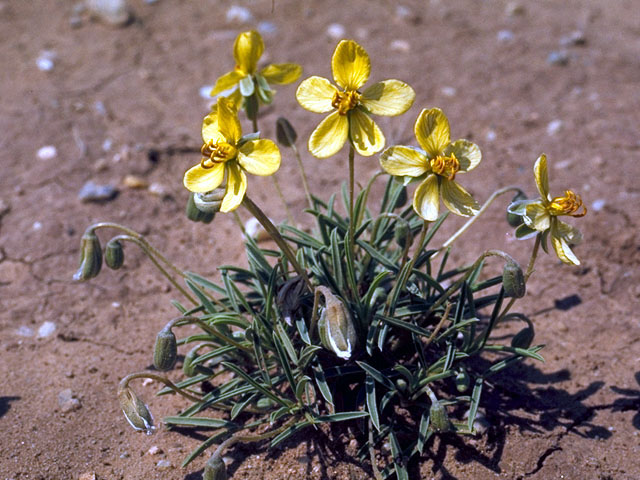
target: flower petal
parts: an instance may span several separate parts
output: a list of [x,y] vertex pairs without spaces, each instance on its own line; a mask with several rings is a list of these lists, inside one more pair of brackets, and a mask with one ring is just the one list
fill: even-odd
[[371,156],[378,152],[384,148],[385,142],[385,138],[381,130],[375,122],[362,110],[356,108],[349,113],[350,138],[357,152],[363,156]]
[[371,68],[369,56],[362,46],[351,40],[343,40],[337,45],[332,58],[332,70],[335,82],[345,90],[358,90],[365,84],[369,77]]
[[281,64],[271,64],[265,67],[260,73],[270,84],[288,84],[297,80],[302,73],[302,68],[300,65],[291,63],[285,63]]
[[542,154],[536,161],[534,167],[534,173],[536,184],[544,204],[548,204],[550,200],[549,191],[548,173],[546,155]]
[[326,158],[338,152],[344,145],[348,137],[349,129],[349,123],[346,116],[340,114],[336,111],[325,118],[316,128],[312,133],[308,142],[308,147],[311,154],[318,158]]
[[227,181],[226,192],[219,211],[226,213],[236,209],[242,202],[247,188],[247,180],[245,174],[236,162],[229,162],[227,170]]
[[249,173],[255,175],[266,176],[274,174],[279,168],[281,161],[280,151],[273,141],[266,139],[259,139],[245,143],[240,147],[237,159],[241,167]]
[[549,229],[551,225],[551,218],[545,206],[539,201],[525,205],[525,214],[523,217],[524,223],[538,231],[543,232]]
[[380,162],[381,166],[386,173],[397,176],[404,176],[419,177],[428,171],[427,162],[426,157],[421,153],[410,147],[400,145],[388,148],[384,151],[380,157]]
[[444,113],[438,108],[423,109],[416,122],[414,128],[416,138],[421,146],[431,157],[435,157],[443,152],[450,142],[450,129],[448,120]]
[[531,238],[539,233],[537,230],[531,228],[524,224],[522,224],[516,228],[515,233],[516,238],[520,240],[523,240]]
[[360,101],[363,106],[370,112],[377,115],[390,116],[396,116],[404,113],[410,108],[414,101],[415,97],[415,91],[407,84],[398,80],[387,80],[375,84],[365,90],[362,95]]
[[241,137],[242,135],[240,122],[237,115],[237,112],[233,106],[232,102],[225,98],[219,98],[217,103],[218,121],[218,127],[220,132],[225,138],[227,142],[235,146]]
[[332,85],[328,79],[316,76],[313,76],[304,80],[299,86],[296,93],[296,98],[302,107],[314,113],[325,113],[333,110],[332,101],[338,90]]
[[224,161],[213,165],[213,168],[204,168],[199,164],[188,170],[184,175],[183,184],[189,191],[197,193],[203,193],[216,189],[222,182],[224,177],[225,165]]
[[469,171],[476,167],[480,163],[482,156],[479,147],[475,144],[467,140],[461,139],[455,141],[445,148],[445,155],[449,156],[452,152],[454,154],[460,165],[460,171],[465,172]]
[[212,96],[214,96],[237,85],[240,80],[246,76],[246,74],[235,69],[218,78],[210,94]]
[[217,103],[213,108],[211,112],[204,118],[202,126],[202,137],[205,143],[212,141],[216,143],[220,141],[224,141],[225,139],[219,130],[217,107]]
[[559,236],[561,236],[565,241],[571,245],[577,245],[581,243],[582,239],[582,235],[580,231],[576,228],[568,224],[557,219],[556,230]]
[[438,218],[439,206],[439,191],[440,189],[437,175],[431,174],[418,186],[414,193],[413,206],[416,213],[426,221],[434,221]]
[[236,62],[237,68],[246,74],[251,74],[255,73],[258,60],[261,56],[264,50],[264,45],[261,35],[256,31],[247,31],[239,34],[235,41],[233,55]]
[[478,212],[479,206],[473,197],[462,187],[457,182],[443,178],[441,180],[441,190],[443,202],[448,209],[455,214],[463,216],[473,216]]
[[[556,254],[563,263],[576,265],[580,265],[580,262],[571,249],[568,243],[563,236],[560,230],[561,228],[557,224],[561,222],[553,222],[551,229],[551,243]],[[570,225],[564,224],[568,227]]]

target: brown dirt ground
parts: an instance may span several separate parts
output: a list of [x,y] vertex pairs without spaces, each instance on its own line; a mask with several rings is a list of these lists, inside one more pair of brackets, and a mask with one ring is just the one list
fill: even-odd
[[[438,438],[413,472],[414,478],[459,479],[639,479],[640,420],[639,245],[636,235],[639,209],[640,33],[636,0],[604,2],[583,0],[523,2],[524,12],[509,14],[514,2],[495,0],[404,1],[408,15],[399,15],[394,1],[278,0],[238,1],[252,10],[254,21],[228,23],[225,17],[230,1],[130,1],[137,21],[121,29],[85,19],[74,29],[70,25],[74,1],[0,1],[0,161],[0,313],[0,479],[76,479],[89,472],[101,479],[201,478],[204,456],[184,471],[178,465],[200,438],[162,429],[152,437],[135,433],[126,425],[115,396],[117,381],[128,373],[147,368],[156,332],[173,314],[169,301],[177,296],[138,252],[128,247],[125,268],[84,284],[72,283],[80,235],[91,222],[112,219],[147,234],[152,243],[183,267],[213,276],[220,263],[243,262],[243,246],[230,217],[219,216],[211,226],[190,223],[182,214],[187,194],[180,184],[183,171],[198,160],[200,122],[208,107],[198,90],[232,68],[231,45],[237,33],[268,20],[278,29],[267,36],[265,61],[293,61],[304,65],[306,75],[330,76],[330,56],[337,41],[326,34],[328,24],[339,23],[368,50],[373,62],[372,81],[399,77],[417,90],[415,106],[403,117],[380,120],[389,144],[413,142],[412,124],[421,108],[439,106],[450,116],[453,138],[467,137],[479,143],[485,156],[481,167],[466,176],[464,184],[481,200],[498,187],[518,183],[534,194],[531,166],[542,150],[549,155],[552,190],[573,187],[582,193],[591,212],[577,221],[586,241],[575,251],[584,263],[576,269],[563,266],[552,256],[543,255],[520,310],[533,316],[546,363],[526,362],[496,381],[503,395],[484,399],[491,428],[481,439]],[[371,470],[351,458],[347,436],[324,437],[307,432],[277,451],[236,449],[230,469],[235,479],[367,479]],[[490,209],[485,220],[459,242],[459,257],[472,257],[487,247],[502,247],[525,263],[531,243],[514,241],[503,218],[504,200]],[[296,106],[293,86],[280,87],[275,106],[260,118],[264,136],[272,137],[275,118],[285,112],[304,140],[321,118]],[[344,155],[323,161],[305,157],[315,193],[333,191],[346,176]],[[76,192],[88,180],[121,185],[120,196],[106,204],[80,203]],[[305,205],[293,157],[286,154],[279,176],[295,212]],[[252,177],[249,189],[272,217],[282,220],[281,207],[268,180]],[[181,400],[152,397],[157,385],[138,387],[159,419],[181,407]],[[546,59],[574,29],[583,31],[586,44],[567,46],[568,65],[550,65]],[[129,173],[166,187],[166,197],[122,187],[121,180]],[[80,409],[62,412],[57,394],[70,388],[80,401]],[[45,73],[36,67],[36,59],[43,49],[57,52],[54,70]],[[378,167],[375,159],[357,159],[357,175],[364,180]],[[45,144],[57,147],[57,157],[40,160],[35,153]],[[55,334],[40,339],[36,333],[44,322],[55,322]],[[563,122],[557,133],[546,132],[554,119]],[[164,458],[174,466],[161,471],[156,464]],[[152,445],[164,453],[149,455]]]

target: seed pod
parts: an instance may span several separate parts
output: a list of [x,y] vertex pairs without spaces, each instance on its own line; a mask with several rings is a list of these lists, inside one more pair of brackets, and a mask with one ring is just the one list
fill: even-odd
[[153,363],[156,369],[163,371],[171,370],[175,365],[177,358],[177,343],[175,335],[170,328],[164,327],[157,335],[154,350],[154,354]]
[[469,389],[471,381],[470,377],[466,370],[462,370],[455,376],[455,383],[457,391],[461,393],[465,392]]
[[351,357],[356,346],[357,336],[352,318],[342,302],[325,287],[317,287],[315,291],[322,294],[325,299],[325,305],[318,322],[318,330],[320,335],[320,339],[324,347],[332,351],[340,358],[347,360]]
[[107,243],[105,250],[105,264],[110,268],[114,270],[121,268],[124,262],[124,252],[122,244],[119,240],[112,240]]
[[[510,226],[516,228],[522,224],[523,222],[522,216],[507,211],[506,218]],[[527,199],[526,195],[522,192],[518,192],[513,198],[511,203]]]
[[515,348],[520,348],[525,349],[529,348],[533,341],[534,337],[534,331],[532,327],[528,326],[523,329],[516,334],[511,341],[511,346]]
[[80,266],[72,278],[76,281],[86,281],[98,275],[102,265],[102,252],[100,242],[94,230],[87,230],[84,234],[81,240],[80,259]]
[[503,269],[502,280],[503,287],[505,291],[505,297],[522,298],[526,292],[526,284],[523,271],[517,263],[513,261],[507,261]]
[[203,480],[227,480],[227,476],[226,467],[223,460],[214,454],[210,458],[206,463],[203,476]]
[[436,401],[431,404],[430,410],[430,424],[432,428],[435,432],[446,432],[451,430],[451,424],[447,414],[446,409],[440,402]]
[[394,239],[401,248],[405,248],[407,243],[410,232],[409,231],[409,227],[407,223],[403,221],[399,221],[395,223],[394,235]]
[[[201,213],[214,214],[220,211],[221,204],[226,192],[226,187],[219,187],[211,191],[204,193],[196,193],[193,198],[196,207]],[[204,221],[202,216],[198,217],[198,221]]]
[[396,204],[394,205],[394,209],[398,209],[401,208],[407,204],[408,198],[407,190],[406,186],[402,186],[401,189],[399,196],[397,198]]
[[118,399],[123,412],[130,425],[135,429],[140,431],[144,431],[148,434],[152,434],[154,429],[153,422],[153,417],[147,406],[142,401],[131,388],[127,387],[118,391]]
[[297,138],[297,134],[294,128],[288,120],[284,117],[279,117],[276,122],[276,137],[279,143],[284,146],[290,147],[295,144]]

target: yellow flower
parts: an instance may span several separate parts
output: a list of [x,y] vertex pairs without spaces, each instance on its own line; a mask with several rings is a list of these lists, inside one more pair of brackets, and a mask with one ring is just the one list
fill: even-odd
[[302,72],[302,66],[293,63],[271,64],[257,72],[257,63],[264,50],[264,43],[260,34],[255,31],[247,31],[239,34],[234,43],[233,55],[236,62],[235,69],[218,78],[210,94],[214,96],[228,90],[234,89],[228,98],[232,100],[237,109],[240,105],[243,97],[251,97],[255,92],[262,103],[270,104],[272,100],[273,93],[268,84],[288,84],[297,80]]
[[435,221],[439,213],[439,200],[441,196],[446,207],[453,213],[463,216],[471,216],[477,213],[478,205],[471,195],[455,181],[456,174],[469,171],[476,167],[481,162],[481,153],[479,147],[472,142],[462,139],[451,142],[449,122],[444,113],[438,108],[422,110],[415,124],[414,132],[421,149],[401,145],[388,148],[381,154],[380,161],[383,170],[392,175],[422,179],[414,194],[413,207],[417,214],[427,221]]
[[570,245],[579,243],[582,237],[578,230],[566,223],[559,220],[558,216],[566,215],[574,217],[583,217],[587,211],[580,197],[571,190],[566,190],[564,196],[552,197],[549,193],[548,173],[546,156],[542,154],[537,160],[534,166],[534,175],[541,198],[536,200],[523,200],[514,202],[508,208],[508,212],[522,216],[524,223],[516,229],[516,238],[526,238],[542,232],[542,245],[546,252],[546,237],[551,236],[551,243],[555,252],[561,261],[568,264],[580,265],[579,260],[571,250]]
[[280,165],[281,157],[278,147],[270,140],[257,138],[257,133],[242,137],[241,127],[236,112],[231,102],[224,98],[219,98],[215,110],[204,119],[202,129],[203,145],[201,162],[187,171],[184,176],[184,186],[193,193],[206,193],[221,186],[226,176],[226,191],[220,208],[220,212],[228,212],[237,208],[243,200],[247,186],[245,171],[253,175],[268,176],[276,172]]
[[303,81],[297,89],[296,97],[302,107],[315,113],[333,112],[323,120],[313,132],[308,143],[309,150],[316,158],[326,158],[338,152],[349,138],[359,155],[370,156],[378,152],[384,147],[385,139],[381,130],[370,117],[370,113],[386,116],[395,116],[406,112],[411,106],[416,95],[411,87],[405,83],[397,80],[388,80],[374,84],[361,92],[360,90],[368,80],[370,73],[370,62],[368,54],[359,44],[351,40],[342,40],[336,48],[332,58],[332,67],[333,77],[339,89],[326,78],[314,76]]

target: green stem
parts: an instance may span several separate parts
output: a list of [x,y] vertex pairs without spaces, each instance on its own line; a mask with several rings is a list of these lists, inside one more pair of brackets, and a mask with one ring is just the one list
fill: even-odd
[[202,399],[186,392],[178,387],[168,379],[159,375],[147,372],[139,372],[128,375],[122,379],[119,385],[118,389],[123,390],[127,388],[129,382],[134,379],[141,378],[149,378],[160,382],[172,390],[176,393],[192,401],[196,402],[200,402]]
[[355,165],[354,167],[355,150],[352,144],[350,144],[349,155],[348,159],[349,169],[349,212],[350,224],[354,224],[354,200],[355,178]]
[[307,178],[302,160],[299,152],[297,148],[294,143],[290,141],[291,147],[293,149],[300,171],[301,175],[306,197],[308,202],[309,208],[313,208],[313,202],[309,187]]
[[173,319],[168,322],[165,328],[170,329],[174,326],[178,326],[196,323],[205,331],[209,334],[217,338],[223,342],[230,344],[241,350],[249,353],[253,352],[252,348],[247,347],[237,342],[231,338],[223,334],[210,326],[197,317],[189,316],[181,316]]
[[275,174],[271,176],[274,186],[279,197],[285,209],[286,214],[290,224],[294,225],[295,222],[291,212],[288,206],[285,198],[277,178]]
[[282,252],[305,283],[310,291],[314,290],[305,270],[298,263],[294,253],[274,225],[259,207],[246,195],[244,196],[243,204],[252,215],[260,222],[272,239],[280,248]]

